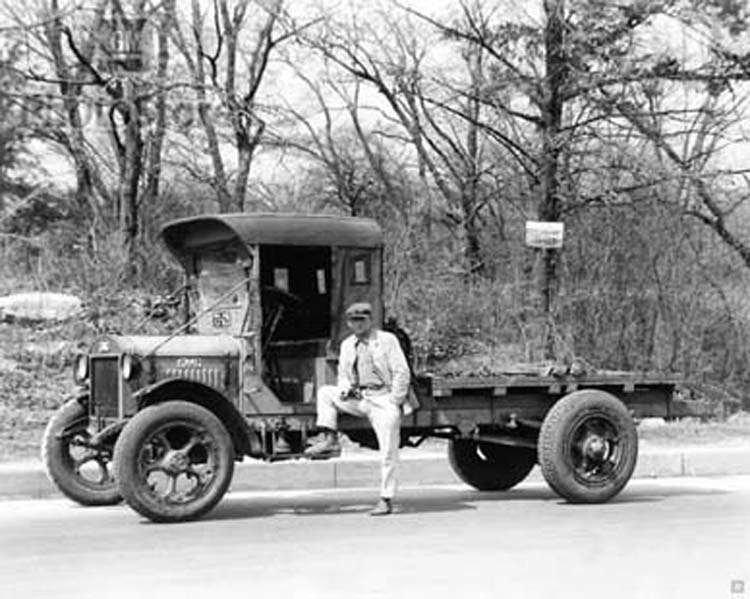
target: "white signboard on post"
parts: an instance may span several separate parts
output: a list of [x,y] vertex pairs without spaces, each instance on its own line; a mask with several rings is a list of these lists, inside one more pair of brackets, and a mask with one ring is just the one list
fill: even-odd
[[528,247],[547,249],[558,249],[563,246],[564,230],[564,223],[559,222],[526,221],[526,231],[525,242]]

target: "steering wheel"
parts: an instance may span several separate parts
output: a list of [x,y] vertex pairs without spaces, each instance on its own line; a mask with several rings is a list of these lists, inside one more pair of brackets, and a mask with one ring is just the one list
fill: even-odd
[[262,287],[262,293],[265,299],[276,304],[280,304],[286,307],[292,307],[302,302],[301,297],[275,286],[266,285]]
[[281,392],[281,379],[277,360],[273,359],[269,351],[276,329],[285,311],[290,311],[302,303],[301,297],[274,286],[263,286],[261,290],[262,302],[266,309],[267,318],[263,318],[261,357],[267,365],[267,374],[270,386],[279,393]]
[[264,320],[263,326],[264,350],[268,347],[276,328],[282,317],[284,312],[292,310],[302,303],[301,297],[274,286],[263,286],[261,291],[263,305],[266,306],[268,318]]

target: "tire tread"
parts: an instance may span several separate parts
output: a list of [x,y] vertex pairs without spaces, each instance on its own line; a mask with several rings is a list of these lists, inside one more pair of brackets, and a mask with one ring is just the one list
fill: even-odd
[[85,410],[77,399],[71,399],[59,407],[46,426],[42,437],[41,456],[47,476],[57,489],[67,497],[84,506],[108,506],[120,503],[122,498],[116,484],[106,489],[95,490],[84,487],[72,480],[70,474],[61,470],[62,466],[58,461],[61,457],[54,454],[61,449],[56,442],[55,435],[62,429],[71,423],[81,414],[85,414]]
[[[219,418],[202,406],[184,400],[169,400],[162,403],[150,406],[137,413],[124,428],[115,447],[115,467],[123,497],[130,507],[143,516],[154,522],[179,522],[197,519],[215,507],[227,490],[232,478],[234,467],[234,451],[230,435]],[[168,512],[156,510],[139,496],[139,482],[133,468],[137,451],[143,435],[148,433],[149,428],[161,420],[166,421],[171,417],[192,419],[208,427],[214,427],[217,433],[220,450],[226,460],[225,469],[217,486],[212,492],[212,497],[196,508],[188,509],[183,505]]]
[[[547,483],[555,493],[572,503],[602,503],[617,495],[627,483],[631,476],[637,462],[638,444],[635,426],[625,405],[617,397],[600,390],[588,389],[571,393],[558,400],[551,408],[543,421],[538,440],[538,452],[540,468]],[[626,457],[628,461],[620,475],[609,487],[597,487],[593,491],[576,482],[564,465],[560,454],[561,436],[565,434],[565,426],[580,410],[595,408],[611,413],[614,417],[621,418],[628,430],[617,431],[633,445],[624,449],[631,454]]]

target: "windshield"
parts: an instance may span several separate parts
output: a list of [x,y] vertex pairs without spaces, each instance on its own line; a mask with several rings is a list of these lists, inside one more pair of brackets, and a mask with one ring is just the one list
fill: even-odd
[[246,318],[249,300],[247,280],[250,262],[241,260],[235,253],[231,255],[203,255],[198,258],[197,263],[198,281],[197,279],[198,304],[197,308],[199,312],[211,308],[197,319],[198,334],[224,334],[239,335],[243,330],[243,324]]

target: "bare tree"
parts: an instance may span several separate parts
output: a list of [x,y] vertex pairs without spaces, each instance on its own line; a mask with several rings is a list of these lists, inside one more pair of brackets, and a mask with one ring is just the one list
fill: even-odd
[[[121,233],[130,262],[135,269],[140,225],[139,209],[143,201],[154,202],[158,198],[162,148],[166,124],[166,95],[169,52],[165,33],[165,13],[145,0],[126,6],[118,0],[97,0],[90,11],[62,7],[58,0],[50,0],[49,4],[39,4],[28,16],[13,12],[17,25],[25,34],[22,38],[27,56],[26,78],[36,85],[35,97],[30,98],[33,105],[42,105],[49,117],[36,131],[37,135],[63,147],[73,163],[76,177],[76,196],[80,205],[86,208],[94,223],[92,230],[117,228]],[[96,130],[84,119],[96,105],[105,107],[108,116],[101,123],[106,132],[114,158],[115,184],[111,186],[106,173],[111,167],[96,136]],[[155,69],[149,72],[145,63],[149,58],[142,48],[155,30],[157,39],[157,57]]]
[[[260,100],[261,89],[272,57],[278,47],[310,24],[298,25],[286,11],[282,0],[256,1],[242,0],[232,3],[227,0],[216,0],[209,11],[204,11],[199,0],[192,0],[190,14],[186,20],[179,13],[175,0],[168,2],[173,24],[172,37],[187,65],[195,95],[200,123],[205,133],[207,149],[213,173],[209,180],[217,195],[220,211],[244,210],[248,183],[252,162],[266,129],[266,120]],[[233,170],[222,152],[225,129],[235,154]],[[253,20],[260,25],[252,28]]]
[[[654,177],[671,180],[674,188],[673,201],[686,215],[696,218],[712,230],[750,269],[750,237],[743,235],[732,226],[731,221],[738,210],[747,205],[750,198],[750,167],[729,167],[714,163],[726,140],[725,131],[742,120],[746,97],[722,107],[719,97],[721,90],[708,90],[701,105],[693,111],[695,115],[687,124],[677,130],[665,123],[675,112],[671,110],[660,110],[653,105],[644,112],[626,101],[614,101],[618,111],[649,144],[651,152],[657,159]],[[734,181],[731,194],[723,193],[720,183],[722,179]]]
[[[477,125],[482,107],[471,93],[457,98],[454,93],[440,94],[424,63],[429,40],[422,39],[406,24],[386,15],[381,15],[383,31],[368,23],[360,23],[355,16],[348,23],[330,23],[324,34],[316,38],[308,37],[308,42],[321,51],[326,58],[350,75],[355,85],[366,84],[383,98],[391,113],[385,119],[391,126],[387,134],[399,142],[407,141],[416,154],[418,175],[427,183],[427,176],[435,186],[445,205],[438,218],[450,226],[458,226],[462,233],[467,272],[478,275],[484,268],[480,238],[480,215],[489,198],[488,187],[482,183],[491,168],[486,159],[484,135]],[[480,86],[484,76],[484,51],[480,48],[466,47],[462,57],[463,75],[470,89]],[[353,124],[367,152],[367,145],[360,121],[349,103]],[[456,116],[469,113],[465,120]]]
[[[696,67],[681,57],[658,51],[640,57],[634,41],[640,30],[652,27],[656,17],[669,18],[691,28],[699,12],[669,1],[620,5],[581,1],[543,0],[540,7],[541,21],[521,12],[514,17],[499,16],[482,2],[461,2],[461,20],[444,21],[406,9],[432,25],[446,36],[463,44],[468,43],[484,50],[494,79],[478,90],[465,89],[463,93],[477,98],[499,122],[506,123],[509,118],[520,124],[515,131],[533,129],[536,139],[528,146],[501,133],[480,114],[480,127],[489,133],[528,174],[531,189],[536,190],[536,215],[540,220],[559,221],[579,203],[587,204],[603,197],[587,197],[585,190],[575,189],[576,169],[587,168],[596,163],[586,156],[585,147],[612,115],[612,94],[627,94],[629,86],[663,80],[714,83],[747,78],[747,71],[743,57],[715,50],[711,59]],[[546,346],[548,355],[554,354],[553,342],[555,302],[560,284],[560,254],[553,250],[542,250],[544,254],[540,283],[541,309],[547,321]],[[645,186],[629,182],[605,195],[615,197]],[[527,108],[519,109],[508,101],[508,88],[524,100]],[[470,111],[462,111],[462,117],[472,119]],[[715,26],[727,25],[718,19]]]
[[404,188],[405,177],[400,177],[397,173],[405,167],[392,146],[387,148],[378,130],[372,130],[362,122],[363,118],[382,113],[375,108],[363,105],[361,98],[362,81],[340,82],[327,67],[313,77],[298,67],[293,57],[286,61],[309,94],[310,101],[304,106],[295,106],[292,102],[284,101],[283,113],[289,116],[282,122],[283,126],[273,133],[271,144],[283,148],[289,148],[319,164],[328,179],[332,204],[354,216],[365,214],[390,218],[391,213],[398,215],[402,222],[408,222],[413,198]]

